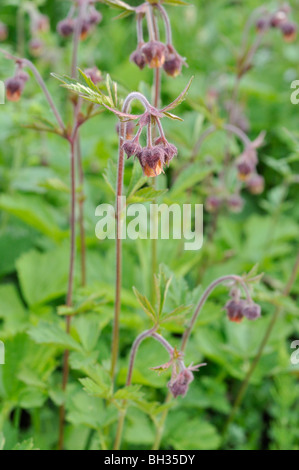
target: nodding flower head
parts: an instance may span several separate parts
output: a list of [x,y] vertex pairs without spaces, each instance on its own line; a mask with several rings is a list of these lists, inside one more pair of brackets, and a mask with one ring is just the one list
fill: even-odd
[[194,380],[193,372],[199,370],[199,368],[206,365],[205,363],[196,365],[195,366],[191,365],[187,367],[185,366],[183,361],[180,359],[179,366],[179,372],[177,369],[177,365],[175,361],[173,363],[173,368],[172,375],[171,379],[168,384],[168,388],[174,397],[175,399],[179,396],[185,396],[188,391],[190,383]]
[[263,32],[267,30],[269,28],[270,24],[269,19],[264,17],[260,17],[256,22],[256,28],[258,32]]
[[297,27],[294,23],[290,22],[287,22],[283,23],[279,26],[281,30],[285,41],[288,42],[292,42],[296,39],[297,33]]
[[208,212],[212,213],[216,213],[220,208],[223,202],[222,198],[221,197],[212,195],[208,197],[205,202],[205,207]]
[[123,148],[128,158],[135,155],[135,156],[140,155],[140,154],[142,151],[142,149],[138,141],[136,140],[128,140],[123,144]]
[[39,14],[36,20],[35,27],[36,32],[42,33],[47,32],[49,31],[50,27],[49,17],[45,15],[41,14]]
[[240,323],[245,316],[249,320],[255,320],[261,316],[261,307],[250,299],[242,299],[240,290],[237,288],[233,288],[230,294],[231,298],[226,304],[224,308],[226,311],[228,319],[233,322]]
[[145,67],[146,63],[147,63],[146,58],[143,52],[142,51],[142,45],[141,47],[137,47],[139,48],[133,52],[130,57],[130,61],[135,63],[141,70]]
[[85,40],[87,37],[91,29],[91,25],[88,19],[84,19],[82,23],[80,37],[81,40]]
[[230,212],[236,213],[240,213],[242,210],[244,206],[244,201],[242,197],[238,194],[233,194],[229,196],[226,201],[226,204]]
[[165,60],[163,67],[164,71],[170,76],[174,77],[174,78],[178,76],[181,72],[184,61],[181,56],[177,53],[172,45],[167,45]]
[[14,77],[7,79],[5,83],[6,87],[6,96],[9,101],[17,102],[20,98],[24,89],[25,85],[25,84],[29,78],[28,74],[21,69],[19,69],[16,73]]
[[236,162],[236,164],[238,172],[238,176],[241,181],[246,181],[255,170],[257,163],[257,158],[255,150],[249,148],[242,153],[238,158]]
[[162,67],[165,61],[166,51],[166,47],[162,42],[158,41],[150,41],[142,46],[141,50],[143,54],[145,57],[146,62],[150,68],[158,68]]
[[286,10],[282,8],[282,9],[277,10],[272,16],[270,20],[270,23],[273,28],[281,27],[280,26],[281,24],[287,21],[289,11],[284,11]]
[[102,14],[96,10],[93,6],[91,6],[88,18],[89,23],[93,26],[94,25],[98,25],[102,20]]
[[7,39],[8,35],[8,31],[7,27],[4,23],[0,22],[0,41],[5,41]]
[[140,163],[144,173],[148,177],[154,177],[159,175],[163,172],[164,158],[164,154],[163,149],[159,146],[149,147],[145,148],[138,152],[137,157]]
[[258,195],[262,193],[263,193],[265,185],[265,181],[263,177],[260,175],[256,173],[251,175],[249,180],[247,182],[247,187],[251,194]]
[[155,145],[160,146],[164,154],[164,162],[165,164],[169,164],[172,159],[178,154],[178,150],[175,145],[172,144],[168,142],[165,138],[161,137],[159,137],[159,138],[155,140]]
[[194,376],[192,372],[186,368],[186,369],[181,370],[177,376],[168,383],[168,387],[174,398],[176,398],[181,395],[185,396],[188,391],[189,387],[189,384],[194,380]]
[[66,18],[58,23],[57,27],[57,31],[62,37],[66,38],[71,36],[74,32],[75,24],[74,19],[70,18]]
[[29,49],[32,56],[36,57],[40,57],[43,51],[44,45],[43,41],[39,38],[36,37],[36,38],[31,39],[30,43],[29,41]]
[[89,68],[84,70],[85,75],[92,80],[92,82],[96,85],[103,80],[101,72],[96,66]]

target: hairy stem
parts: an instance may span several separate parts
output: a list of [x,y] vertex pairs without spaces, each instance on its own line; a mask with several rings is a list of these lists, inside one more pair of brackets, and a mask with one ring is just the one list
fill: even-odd
[[[158,325],[156,325],[150,329],[145,331],[138,336],[134,342],[131,349],[129,365],[126,383],[126,386],[130,386],[132,382],[132,378],[135,361],[136,357],[139,347],[144,340],[149,337],[153,338],[161,344],[166,350],[171,358],[174,350],[165,338],[156,332]],[[120,411],[119,418],[114,446],[114,450],[119,450],[121,444],[122,434],[126,413],[126,408],[127,402],[125,399],[122,404],[122,410]]]
[[[112,341],[111,364],[111,377],[114,382],[116,371],[116,367],[119,349],[119,327],[121,303],[122,271],[122,243],[121,234],[122,230],[121,223],[121,198],[123,190],[124,166],[124,154],[123,145],[126,135],[126,122],[120,122],[119,143],[118,170],[116,198],[116,273],[115,296],[115,305],[113,329]],[[123,104],[123,113],[127,113],[132,101],[136,99],[142,103],[145,109],[149,109],[150,105],[146,98],[139,92],[130,93]]]
[[[75,137],[70,142],[71,153],[70,157],[71,163],[71,200],[70,223],[70,230],[71,234],[70,249],[69,274],[68,279],[68,286],[66,302],[67,306],[72,307],[73,297],[74,271],[75,264],[76,232],[76,221],[75,217],[76,201],[76,188],[75,165]],[[63,403],[60,408],[59,419],[59,437],[58,446],[59,450],[62,450],[64,446],[64,433],[65,411],[65,406]],[[62,389],[64,393],[68,382],[69,372],[69,351],[65,349],[63,361],[63,368]],[[66,316],[66,331],[69,335],[71,324],[71,316]]]

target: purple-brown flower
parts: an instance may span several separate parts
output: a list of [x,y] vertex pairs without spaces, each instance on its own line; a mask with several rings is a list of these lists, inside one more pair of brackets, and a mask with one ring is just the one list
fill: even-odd
[[141,50],[145,57],[147,63],[150,68],[158,68],[162,67],[165,61],[166,51],[166,47],[162,42],[158,41],[150,41],[142,46]]

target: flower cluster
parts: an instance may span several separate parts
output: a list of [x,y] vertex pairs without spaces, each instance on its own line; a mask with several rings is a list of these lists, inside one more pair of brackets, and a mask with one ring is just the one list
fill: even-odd
[[191,364],[187,368],[183,360],[183,353],[174,348],[171,353],[171,357],[168,362],[159,366],[151,368],[159,373],[163,372],[171,368],[171,378],[168,384],[168,389],[172,394],[175,399],[180,395],[184,397],[187,393],[189,388],[190,383],[194,380],[193,372],[197,372],[200,367],[206,366],[206,363],[199,364],[194,366]]
[[238,173],[238,177],[240,181],[245,182],[248,189],[252,194],[261,194],[264,189],[264,178],[257,173],[257,169],[258,159],[256,150],[263,144],[264,138],[263,132],[256,140],[252,142],[247,146],[242,154],[237,158],[236,165]]
[[30,8],[28,5],[28,10],[30,21],[30,28],[31,38],[29,44],[29,48],[31,55],[35,57],[39,57],[42,53],[44,48],[44,44],[41,37],[44,33],[48,32],[50,28],[50,24],[48,16],[41,14],[36,7],[30,5]]
[[20,98],[24,89],[25,85],[29,78],[29,75],[24,71],[20,65],[18,65],[14,76],[6,80],[5,84],[6,88],[6,96],[9,101],[13,101],[14,102],[19,101]]
[[269,29],[274,28],[279,29],[282,33],[283,37],[286,42],[291,42],[295,40],[297,35],[297,28],[296,24],[290,21],[289,17],[291,10],[290,6],[288,4],[284,4],[277,10],[273,13],[267,13],[260,16],[256,22],[256,28],[258,32],[263,33]]
[[[144,174],[148,177],[154,177],[160,175],[163,171],[163,167],[168,164],[178,153],[177,148],[172,144],[167,141],[162,128],[159,117],[150,115],[150,112],[145,112],[141,117],[136,127],[138,129],[135,136],[131,140],[126,140],[123,144],[123,149],[129,158],[133,156],[137,157],[143,170]],[[147,127],[147,145],[143,148],[140,143],[140,138],[143,127]],[[152,128],[157,122],[160,135],[153,143],[152,141]],[[126,130],[126,134],[128,137],[128,133]],[[130,128],[132,132],[132,127],[130,127]]]
[[222,194],[215,195],[211,195],[206,199],[205,206],[206,210],[211,213],[216,213],[225,206],[230,212],[236,213],[240,213],[244,206],[244,200],[238,192],[231,194],[226,195],[224,190]]
[[[91,1],[91,3],[87,5],[87,9],[82,22],[81,30],[80,35],[80,39],[83,40],[91,33],[95,26],[99,24],[102,20],[102,16],[100,12],[98,12],[94,6]],[[72,36],[76,28],[77,22],[79,21],[74,8],[71,9],[67,17],[59,22],[57,26],[57,32],[64,38]]]
[[[166,73],[170,76],[175,77],[181,73],[182,67],[185,63],[185,59],[180,56],[173,46],[172,41],[171,27],[167,13],[163,7],[159,4],[153,4],[146,3],[137,8],[136,9],[137,33],[137,48],[131,55],[130,60],[136,64],[142,70],[147,64],[149,68],[163,68]],[[158,28],[155,17],[155,11],[158,11],[161,15],[165,25],[166,33],[166,43],[161,42],[159,39],[159,35],[155,32]],[[149,34],[149,41],[145,43],[143,36],[143,18],[146,18],[148,32]],[[156,29],[153,25],[155,21]]]
[[226,304],[224,308],[230,321],[238,323],[242,321],[244,317],[250,320],[255,320],[261,316],[261,307],[257,304],[250,300],[241,298],[241,294],[239,288],[233,288],[230,293],[231,298]]
[[8,31],[7,27],[4,23],[0,22],[0,41],[5,41],[7,39],[8,35]]

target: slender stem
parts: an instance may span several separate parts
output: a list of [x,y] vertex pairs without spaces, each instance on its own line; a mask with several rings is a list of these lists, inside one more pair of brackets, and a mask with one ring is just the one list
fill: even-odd
[[160,12],[164,22],[165,26],[166,37],[166,41],[167,45],[172,45],[172,33],[170,21],[167,13],[164,7],[160,4],[155,4],[155,6]]
[[149,36],[150,41],[155,41],[155,32],[152,15],[151,10],[151,6],[152,5],[148,4],[146,11],[147,24]]
[[[230,280],[240,284],[243,288],[246,296],[249,301],[251,300],[250,294],[246,284],[243,279],[239,276],[235,275],[227,275],[219,278],[210,284],[201,297],[195,310],[189,325],[185,331],[182,340],[181,348],[181,352],[185,351],[192,330],[194,326],[198,316],[205,303],[212,292],[217,286],[221,284]],[[160,420],[159,427],[158,425],[154,444],[152,450],[158,450],[162,439],[165,422],[168,414],[168,409],[165,409]],[[164,403],[168,403],[172,398],[171,392],[170,394],[169,392]]]
[[[69,271],[67,301],[67,306],[72,306],[73,300],[74,269],[75,265],[76,247],[76,156],[78,161],[80,186],[84,184],[84,178],[80,148],[80,141],[78,131],[79,126],[78,122],[78,118],[81,107],[82,101],[79,97],[74,108],[74,121],[72,134],[69,140],[71,152],[71,201],[70,224],[71,238]],[[86,1],[82,0],[79,4],[79,11],[75,30],[74,34],[71,73],[75,79],[77,70],[79,41],[82,28],[82,24],[86,7]],[[79,205],[80,215],[80,228],[81,252],[82,284],[85,285],[85,242],[84,219],[84,210],[83,208],[84,200],[81,192]],[[64,441],[65,405],[64,403],[60,406],[59,421],[59,450],[63,450]],[[65,392],[67,386],[69,374],[69,351],[65,349],[63,363],[63,367],[62,390]],[[66,331],[69,335],[71,326],[71,316],[66,316]]]
[[205,139],[215,132],[220,130],[224,130],[231,133],[235,134],[244,144],[245,148],[251,145],[252,143],[251,141],[245,133],[239,128],[231,124],[223,124],[220,128],[213,125],[204,131],[196,143],[193,149],[191,160],[194,161],[199,152],[200,149]]
[[71,71],[73,79],[75,77],[76,77],[77,72],[78,58],[78,54],[80,38],[84,16],[86,9],[87,4],[86,1],[81,1],[79,4],[79,8],[74,35],[73,45],[72,62],[72,67]]
[[[123,190],[124,166],[124,155],[123,144],[125,140],[126,132],[126,122],[120,122],[119,143],[118,170],[116,198],[116,273],[115,296],[115,305],[112,342],[111,363],[111,377],[114,382],[116,371],[116,367],[119,349],[119,327],[121,303],[122,271],[122,244],[121,233],[122,229],[121,224],[121,198]],[[129,94],[124,102],[122,112],[127,113],[132,101],[136,99],[142,103],[146,110],[150,109],[150,104],[142,94],[138,92],[134,92]]]
[[[171,358],[174,350],[168,341],[162,336],[156,333],[158,326],[159,325],[155,325],[154,327],[141,333],[136,339],[133,344],[131,349],[129,365],[126,383],[126,386],[130,386],[132,382],[132,378],[135,361],[138,350],[140,345],[146,338],[151,337],[160,343],[166,350]],[[126,409],[127,401],[123,399],[122,409],[120,413],[119,418],[114,446],[114,450],[119,450],[121,443],[122,433],[125,420],[126,413]]]
[[80,247],[81,269],[81,284],[83,288],[86,284],[86,239],[85,228],[84,219],[85,221],[84,212],[84,204],[85,200],[84,189],[84,182],[85,180],[84,175],[82,158],[80,142],[80,137],[78,134],[76,145],[76,151],[79,180],[80,191],[79,198],[79,218],[80,240]]
[[206,301],[212,292],[216,287],[224,282],[230,281],[230,280],[240,284],[243,288],[247,298],[250,302],[251,298],[247,285],[244,280],[240,276],[234,275],[227,275],[217,279],[209,285],[201,297],[195,310],[189,325],[185,331],[182,340],[181,351],[184,351],[186,347],[188,341],[192,330],[194,326],[198,316]]
[[[76,231],[75,208],[76,210],[76,189],[75,166],[75,137],[70,142],[71,156],[70,154],[71,166],[71,200],[70,223],[71,240],[70,253],[69,269],[68,286],[66,302],[67,306],[72,306],[73,298],[74,270],[75,265]],[[65,411],[65,404],[62,404],[60,408],[59,417],[59,437],[58,446],[59,450],[63,450],[64,442],[64,433]],[[63,363],[63,367],[62,390],[65,392],[68,381],[69,373],[69,351],[65,349]],[[71,324],[71,316],[66,316],[66,331],[69,335]]]
[[[225,424],[223,434],[223,438],[225,439],[228,428],[230,424],[233,420],[238,409],[242,401],[248,387],[251,378],[261,358],[269,339],[276,322],[284,310],[284,306],[278,306],[275,310],[264,336],[259,347],[257,354],[250,367],[242,383],[236,398],[229,416]],[[285,287],[282,292],[285,297],[289,295],[296,280],[299,270],[299,251],[298,253],[290,277]]]
[[143,23],[142,25],[143,19],[143,13],[138,13],[140,14],[137,14],[136,24],[137,30],[137,39],[138,45],[144,43],[143,30]]

